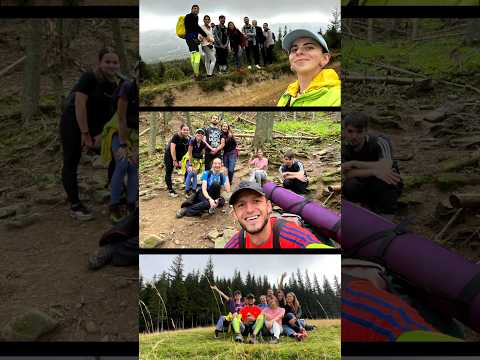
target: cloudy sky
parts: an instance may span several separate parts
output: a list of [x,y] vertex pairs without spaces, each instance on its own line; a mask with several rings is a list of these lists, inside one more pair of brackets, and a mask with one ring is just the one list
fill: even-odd
[[[340,275],[341,255],[328,255],[255,255],[245,254],[247,255],[212,255],[214,266],[215,276],[226,277],[231,277],[235,269],[240,271],[244,280],[247,270],[256,275],[266,275],[271,283],[276,283],[282,272],[287,271],[287,282],[290,274],[298,268],[304,273],[306,268],[312,276],[315,272],[320,281],[325,275],[329,281],[333,281],[335,274],[340,281]],[[152,279],[153,275],[158,274],[165,270],[168,270],[175,255],[140,255],[140,273],[147,279]],[[195,269],[204,270],[209,255],[183,255],[185,272],[188,273]]]
[[189,13],[193,4],[198,4],[200,8],[199,19],[203,19],[204,15],[208,14],[214,23],[218,24],[218,17],[222,14],[226,16],[226,21],[233,21],[239,29],[243,24],[243,17],[247,16],[251,19],[256,19],[260,26],[265,22],[272,24],[283,23],[330,23],[332,10],[340,8],[340,0],[304,0],[300,1],[282,0],[259,1],[255,0],[205,0],[194,1],[176,0],[140,0],[140,32],[155,30],[161,30],[174,29],[179,16]]

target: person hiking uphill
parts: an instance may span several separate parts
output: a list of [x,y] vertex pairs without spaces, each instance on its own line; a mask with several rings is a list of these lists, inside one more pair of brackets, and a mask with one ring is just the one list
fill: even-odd
[[340,96],[341,90],[341,82],[336,72],[332,69],[323,69],[329,63],[331,56],[326,42],[322,36],[303,29],[299,29],[291,32],[285,36],[282,42],[283,49],[289,54],[289,60],[291,68],[297,75],[297,80],[289,85],[286,91],[280,98],[277,105],[285,107],[294,106],[341,106],[341,100]]
[[185,40],[191,54],[191,63],[194,74],[195,79],[198,79],[200,73],[199,71],[201,59],[201,55],[199,50],[199,46],[200,42],[198,36],[199,34],[207,39],[207,33],[199,26],[199,22],[198,15],[200,9],[198,5],[193,5],[191,8],[191,12],[185,16],[184,22],[186,34],[185,36]]
[[101,133],[105,124],[111,119],[115,112],[115,93],[118,87],[116,75],[120,68],[119,56],[113,48],[108,47],[101,50],[98,54],[98,62],[94,71],[84,72],[66,99],[66,105],[62,114],[60,124],[60,133],[63,152],[62,182],[70,203],[70,215],[77,220],[84,221],[93,219],[93,215],[80,200],[78,190],[77,172],[82,150],[89,150],[100,147]]
[[260,185],[254,182],[242,181],[231,195],[229,202],[233,209],[234,216],[242,228],[242,230],[238,232],[226,243],[225,248],[264,248],[268,249],[277,248],[295,248],[318,247],[331,248],[322,243],[308,230],[291,221],[271,217],[272,211],[272,204],[266,197]]

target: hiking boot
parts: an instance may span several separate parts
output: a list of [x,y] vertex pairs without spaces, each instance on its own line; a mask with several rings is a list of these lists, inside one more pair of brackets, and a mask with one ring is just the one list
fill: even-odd
[[210,208],[208,211],[208,212],[210,215],[214,215],[215,213],[215,208]]
[[277,344],[279,343],[279,339],[275,337],[273,337],[269,342],[269,344]]
[[176,217],[178,218],[182,218],[186,213],[187,209],[186,208],[183,208],[179,209],[176,213]]
[[220,335],[219,337],[220,331],[216,329],[214,333],[214,338],[217,339],[220,337]]
[[316,327],[315,325],[308,325],[308,324],[304,326],[305,330],[310,331],[312,331],[317,328]]
[[108,245],[107,244],[106,246],[99,248],[94,255],[91,256],[88,261],[88,268],[91,270],[97,270],[108,264],[112,261],[112,257],[113,251],[112,247]]
[[71,217],[77,220],[82,221],[88,221],[94,219],[94,217],[90,210],[86,208],[83,204],[79,202],[79,203],[70,206],[70,213]]
[[121,208],[119,204],[114,204],[110,205],[110,217],[111,221],[115,224],[119,222],[123,219],[124,216]]
[[257,339],[255,334],[253,334],[249,341],[249,343],[254,344],[258,343],[257,342]]
[[173,198],[178,197],[178,194],[174,191],[176,190],[171,189],[173,190],[169,190],[169,196]]
[[241,342],[243,343],[244,341],[243,336],[241,334],[237,334],[235,337],[235,342]]

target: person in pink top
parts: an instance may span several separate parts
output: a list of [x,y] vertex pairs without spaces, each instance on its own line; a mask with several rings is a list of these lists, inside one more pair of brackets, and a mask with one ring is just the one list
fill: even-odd
[[276,345],[279,341],[280,335],[283,331],[282,324],[282,319],[285,313],[285,309],[279,306],[278,299],[274,296],[269,296],[267,300],[269,306],[262,311],[265,317],[265,321],[264,325],[267,330],[274,336],[270,342],[271,343]]
[[255,181],[260,185],[267,180],[268,159],[263,156],[263,151],[260,149],[258,149],[255,158],[252,156],[250,159],[249,164],[253,169],[251,176],[250,181]]

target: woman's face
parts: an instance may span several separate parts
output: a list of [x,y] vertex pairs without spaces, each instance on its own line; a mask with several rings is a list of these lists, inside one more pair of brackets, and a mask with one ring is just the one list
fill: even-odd
[[257,157],[260,159],[262,159],[263,155],[263,152],[262,151],[258,151],[257,153]]
[[298,73],[309,73],[315,71],[319,72],[330,60],[330,54],[324,53],[320,45],[315,41],[309,38],[298,38],[291,46],[289,55],[289,59],[292,70]]
[[120,64],[118,55],[114,53],[106,53],[98,63],[98,67],[100,70],[102,72],[108,76],[112,77],[113,76],[118,72],[120,68]]
[[205,25],[209,25],[211,21],[209,17],[204,17],[204,23]]
[[294,299],[293,295],[289,294],[286,296],[286,300],[288,304],[289,302],[289,304],[293,303]]
[[277,293],[277,299],[280,300],[284,299],[284,293],[280,291]]
[[229,23],[228,26],[229,29],[232,30],[234,29],[234,27],[233,23]]
[[203,136],[205,136],[201,133],[198,133],[195,135],[198,142],[202,141],[203,140]]
[[183,137],[188,137],[188,136],[190,133],[189,127],[187,126],[185,126],[181,128],[180,132]]
[[229,128],[227,124],[223,124],[221,130],[222,128],[222,131],[226,133],[227,132],[229,131]]

